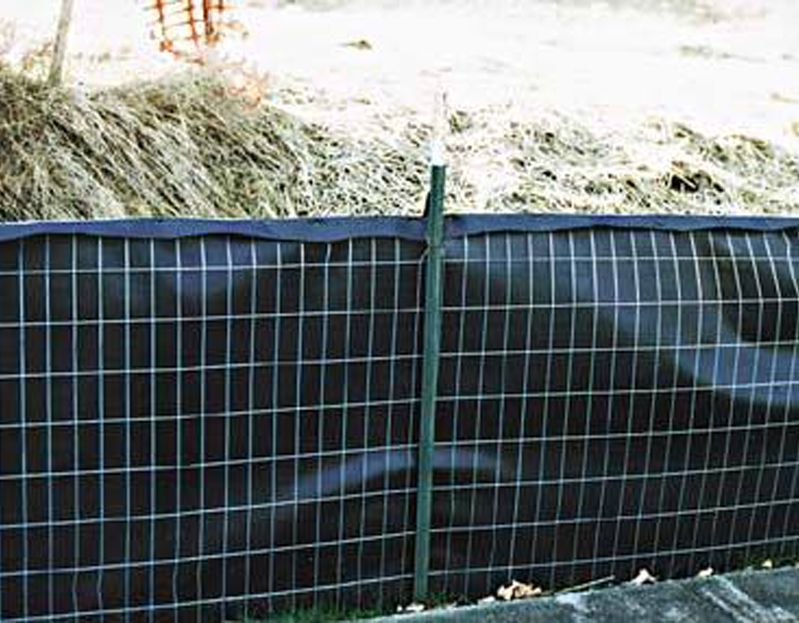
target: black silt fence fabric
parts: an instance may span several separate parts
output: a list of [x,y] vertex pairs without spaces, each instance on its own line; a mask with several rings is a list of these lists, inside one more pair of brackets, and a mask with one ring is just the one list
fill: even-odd
[[421,244],[389,238],[328,243],[277,242],[216,235],[173,240],[149,240],[56,235],[0,244],[3,297],[1,318],[2,480],[1,570],[3,619],[50,619],[53,614],[79,613],[82,619],[216,620],[244,615],[243,595],[254,595],[249,614],[298,608],[323,601],[350,607],[366,601],[398,599],[406,590],[413,560],[414,472],[421,308]]
[[[425,250],[423,223],[395,218],[282,223],[127,222],[106,224],[5,226],[0,243],[0,619],[18,620],[217,620],[327,604],[343,607],[387,606],[410,599],[413,575],[417,442],[420,412]],[[432,590],[480,597],[512,577],[555,588],[609,576],[625,580],[644,566],[660,577],[680,577],[710,566],[720,571],[763,558],[790,558],[799,555],[799,401],[795,392],[799,338],[798,223],[777,220],[469,218],[451,219],[447,226],[443,330],[434,468]]]
[[569,231],[472,235],[449,243],[440,397],[437,419],[438,467],[434,497],[434,586],[438,591],[484,595],[513,577],[559,588],[611,576],[624,581],[644,568],[661,577],[681,577],[709,567],[722,571],[769,557],[790,558],[799,554],[799,421],[797,384],[797,240],[795,232],[695,231],[681,232],[639,229],[586,229]]

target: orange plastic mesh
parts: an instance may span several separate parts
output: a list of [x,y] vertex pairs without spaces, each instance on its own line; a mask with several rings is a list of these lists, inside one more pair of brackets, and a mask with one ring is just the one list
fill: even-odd
[[240,25],[232,19],[232,0],[149,0],[149,9],[154,15],[154,33],[159,42],[160,49],[182,57],[194,57],[201,50],[215,46],[227,31],[240,30]]

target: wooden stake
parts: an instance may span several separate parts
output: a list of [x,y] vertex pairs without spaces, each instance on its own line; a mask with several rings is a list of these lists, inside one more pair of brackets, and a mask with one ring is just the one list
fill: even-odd
[[61,84],[63,77],[63,72],[66,54],[67,43],[72,17],[74,5],[74,0],[62,0],[61,11],[58,23],[54,49],[54,53],[48,81],[51,86],[56,86]]

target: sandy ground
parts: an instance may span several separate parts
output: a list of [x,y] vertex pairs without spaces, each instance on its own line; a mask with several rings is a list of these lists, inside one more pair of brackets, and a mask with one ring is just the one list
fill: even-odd
[[[275,47],[266,57],[274,73],[323,91],[335,101],[363,102],[350,112],[356,116],[369,115],[369,106],[428,109],[437,84],[446,86],[453,106],[467,111],[488,107],[506,107],[528,116],[554,110],[591,122],[629,125],[655,115],[680,120],[711,133],[742,132],[788,143],[793,139],[790,129],[799,114],[799,40],[791,23],[799,27],[799,3],[756,3],[733,10],[730,0],[725,11],[645,3],[644,9],[634,2],[601,3],[491,0],[482,2],[405,2],[389,9],[366,8],[364,3],[325,13],[286,9],[265,22],[263,40]],[[243,45],[247,58],[258,58],[261,37],[256,36]],[[369,41],[371,51],[342,46],[342,42]]]
[[[512,107],[525,113],[556,110],[605,123],[638,123],[642,117],[663,116],[692,123],[712,132],[744,132],[791,144],[796,137],[790,125],[799,119],[799,4],[793,0],[670,0],[619,0],[600,2],[585,0],[356,0],[288,2],[240,0],[236,17],[248,27],[248,38],[228,41],[222,53],[228,58],[245,61],[270,75],[277,100],[286,86],[322,97],[327,109],[347,106],[352,126],[367,122],[371,116],[404,109],[425,112],[438,85],[444,85],[455,108],[469,110],[490,107]],[[138,0],[76,0],[78,14],[71,43],[70,68],[71,79],[89,84],[103,84],[156,75],[176,69],[173,63],[158,53],[148,34],[149,15]],[[0,18],[16,23],[15,56],[47,37],[57,14],[58,0],[1,1]],[[369,45],[347,46],[354,41]]]
[[[243,63],[251,73],[266,76],[271,101],[308,120],[319,121],[349,133],[378,136],[390,142],[409,124],[430,120],[436,91],[446,90],[451,108],[483,124],[482,141],[465,170],[488,171],[477,193],[488,196],[502,185],[501,172],[490,172],[493,129],[499,138],[510,120],[537,120],[556,116],[573,120],[594,133],[627,136],[633,150],[641,127],[651,127],[652,119],[684,124],[709,136],[742,134],[769,140],[799,154],[799,2],[788,0],[239,0],[235,15],[246,27],[248,36],[228,39],[218,54],[230,62]],[[158,77],[184,68],[160,52],[150,36],[149,14],[140,0],[78,0],[69,58],[69,81],[90,87]],[[14,25],[13,43],[6,56],[17,61],[52,34],[59,0],[0,0],[0,20]]]

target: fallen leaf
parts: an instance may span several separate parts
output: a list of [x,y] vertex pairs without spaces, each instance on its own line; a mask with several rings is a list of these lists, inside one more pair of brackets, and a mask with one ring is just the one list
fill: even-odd
[[506,601],[525,599],[538,596],[542,593],[542,589],[531,584],[527,584],[514,580],[510,585],[501,587],[497,590],[497,596]]
[[628,583],[634,586],[642,586],[648,584],[652,584],[657,582],[657,579],[645,568],[640,570],[637,576]]
[[399,605],[396,612],[401,613],[410,614],[419,613],[425,610],[426,608],[425,604],[416,603],[412,603],[404,607]]

